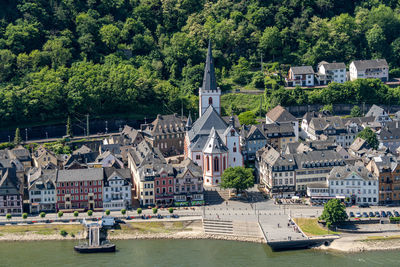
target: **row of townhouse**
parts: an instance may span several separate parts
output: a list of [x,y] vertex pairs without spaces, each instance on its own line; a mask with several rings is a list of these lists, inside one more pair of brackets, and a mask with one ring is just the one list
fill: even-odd
[[256,163],[256,168],[260,177],[260,183],[264,184],[266,189],[270,194],[285,197],[292,196],[296,194],[305,195],[308,185],[313,184],[318,184],[326,181],[326,174],[330,172],[333,167],[346,165],[345,160],[341,154],[333,150],[304,150],[299,153],[287,154],[280,153],[271,146],[268,145],[257,152]]
[[203,188],[203,172],[201,167],[188,158],[179,163],[175,164],[168,163],[158,148],[152,146],[148,141],[143,141],[139,144],[130,150],[128,156],[128,166],[132,174],[134,190],[134,198],[138,200],[141,205],[145,206],[156,205],[167,206],[173,204],[177,206],[192,205],[199,205],[204,203]]
[[131,178],[129,170],[125,169],[117,169],[113,167],[84,169],[61,170],[47,169],[38,168],[31,168],[28,174],[28,185],[30,213],[37,213],[42,211],[49,212],[60,210],[71,210],[88,209],[95,210],[104,209],[117,210],[130,208],[132,203],[131,190]]
[[352,205],[361,204],[377,205],[379,201],[379,184],[378,177],[374,175],[364,166],[336,166],[327,174],[325,182],[317,184],[311,184],[307,186],[307,194],[310,198],[311,203],[316,202],[323,202],[333,198],[337,198],[345,200]]
[[329,63],[325,61],[320,62],[317,67],[317,72],[315,73],[312,66],[294,66],[289,69],[288,76],[285,81],[287,86],[305,86],[326,85],[332,82],[343,83],[349,80],[352,81],[361,78],[377,78],[386,83],[389,79],[389,67],[387,61],[384,59],[375,59],[371,60],[362,60],[352,61],[349,66],[349,72],[347,72],[345,63],[341,62],[337,62]]

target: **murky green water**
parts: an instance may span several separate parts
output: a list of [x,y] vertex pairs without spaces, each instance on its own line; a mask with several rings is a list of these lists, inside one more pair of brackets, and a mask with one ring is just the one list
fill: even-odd
[[73,246],[76,242],[66,241],[16,242],[0,242],[0,266],[103,266],[211,266],[280,266],[289,266],[293,267],[300,266],[352,267],[359,266],[400,266],[400,251],[378,252],[370,252],[350,254],[317,251],[311,250],[296,251],[273,253],[267,245],[227,241],[205,240],[130,240],[128,241],[117,241],[118,252],[109,254],[79,254],[73,251]]

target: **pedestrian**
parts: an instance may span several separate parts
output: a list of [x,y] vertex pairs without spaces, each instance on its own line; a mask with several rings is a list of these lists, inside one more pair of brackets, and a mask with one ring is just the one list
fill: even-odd
[[226,201],[226,205],[228,205],[228,201]]

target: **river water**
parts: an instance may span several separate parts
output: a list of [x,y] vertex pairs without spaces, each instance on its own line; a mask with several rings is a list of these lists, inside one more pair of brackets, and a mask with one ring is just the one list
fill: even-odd
[[400,253],[396,251],[372,252],[355,253],[351,254],[309,250],[282,252],[272,252],[268,245],[250,243],[213,240],[125,240],[116,242],[118,250],[116,253],[102,254],[79,254],[73,251],[73,246],[77,242],[69,241],[8,242],[0,242],[0,266],[38,266],[42,267],[47,266],[91,266],[154,266],[159,267],[168,266],[200,266],[205,267],[218,266],[246,266],[250,267],[261,266],[288,266],[292,267],[303,266],[343,267],[348,266],[400,266]]

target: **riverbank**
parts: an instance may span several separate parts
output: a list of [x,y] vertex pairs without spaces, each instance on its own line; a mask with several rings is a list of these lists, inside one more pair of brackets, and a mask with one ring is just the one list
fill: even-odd
[[[111,240],[160,239],[210,239],[260,243],[264,242],[262,238],[236,236],[228,235],[212,235],[204,233],[201,220],[182,220],[180,221],[157,221],[135,222],[129,222],[120,225],[120,229],[109,230],[108,237]],[[8,225],[0,227],[0,241],[34,241],[67,240],[80,240],[85,239],[85,234],[84,227],[79,224],[41,224],[39,225]],[[66,235],[61,235],[61,230],[65,231]]]
[[379,251],[396,250],[400,250],[400,237],[399,233],[392,233],[378,234],[349,234],[341,236],[341,238],[334,240],[329,246],[321,245],[315,249],[328,250],[332,250],[351,253],[369,251]]

